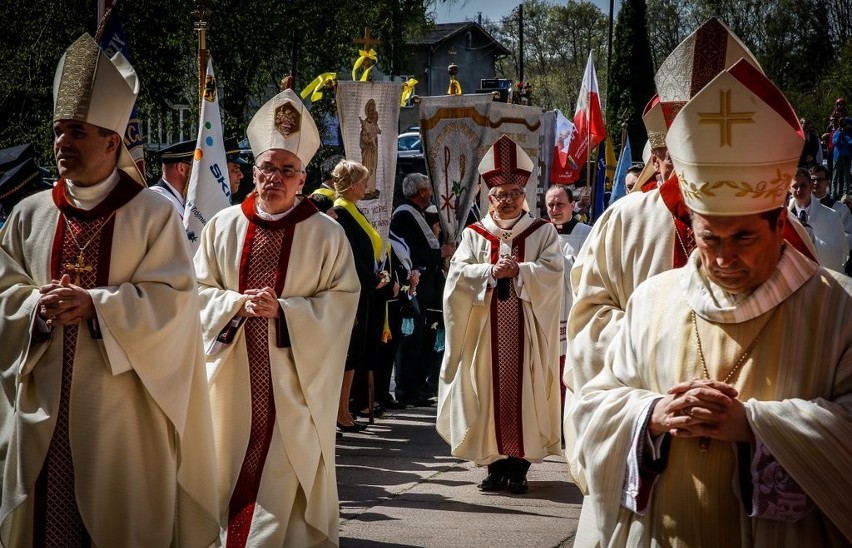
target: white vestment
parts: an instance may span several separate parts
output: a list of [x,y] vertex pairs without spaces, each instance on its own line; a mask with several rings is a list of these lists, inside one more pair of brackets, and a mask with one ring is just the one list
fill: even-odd
[[[570,274],[575,300],[568,316],[568,352],[563,379],[567,387],[565,410],[570,407],[574,393],[602,369],[606,352],[620,325],[628,300],[637,286],[649,277],[673,268],[675,247],[681,248],[684,243],[677,235],[674,218],[663,200],[662,189],[655,189],[645,193],[638,192],[630,193],[605,210],[593,227],[587,241],[577,258]],[[577,461],[574,441],[576,437],[569,415],[566,411],[564,418],[565,451],[571,468],[571,473],[581,490],[585,490],[583,472]],[[816,256],[811,240],[798,221],[788,218],[788,222],[812,255]],[[671,179],[663,187],[678,183]]]
[[[848,258],[849,247],[840,215],[832,209],[821,204],[817,199],[813,198],[810,204],[808,219],[808,223],[812,228],[814,238],[813,242],[818,254],[820,264],[832,270],[843,273],[845,264]],[[792,216],[796,210],[795,201],[791,200],[788,206]]]
[[[575,546],[745,546],[843,546],[852,540],[852,481],[849,474],[852,462],[852,279],[819,267],[787,245],[772,277],[736,305],[698,270],[699,252],[694,252],[687,267],[659,274],[636,289],[630,300],[621,327],[606,356],[606,368],[583,387],[572,410],[578,431],[584,433],[579,441],[579,460],[586,472],[590,494],[585,500]],[[695,311],[709,377],[723,380],[753,340],[757,342],[730,382],[738,391],[754,436],[767,447],[776,462],[770,483],[759,484],[753,476],[745,476],[769,491],[789,487],[786,477],[797,483],[816,506],[796,522],[750,517],[738,495],[737,467],[749,471],[748,457],[738,460],[733,443],[711,440],[707,452],[700,451],[697,438],[672,438],[666,464],[652,489],[647,507],[641,515],[620,505],[625,496],[635,497],[635,482],[626,476],[628,457],[648,406],[676,383],[704,376],[691,311]]]
[[564,277],[563,301],[560,324],[560,341],[561,347],[560,354],[560,358],[566,356],[567,348],[567,320],[568,314],[573,304],[573,290],[571,284],[570,273],[576,259],[583,245],[591,231],[592,227],[588,225],[577,222],[568,235],[561,232],[558,235],[560,245],[565,262],[564,267],[565,276]]
[[[217,541],[218,532],[212,428],[204,371],[195,277],[183,228],[168,204],[123,174],[118,184],[138,192],[115,211],[106,284],[89,289],[102,338],[93,338],[86,321],[79,326],[69,398],[69,433],[78,511],[94,546],[207,546]],[[3,376],[4,403],[14,400],[16,409],[2,408],[3,485],[0,538],[5,546],[32,545],[34,485],[41,470],[56,426],[60,395],[64,328],[56,327],[42,343],[33,334],[40,285],[50,284],[55,235],[63,218],[53,200],[66,189],[64,180],[51,192],[41,192],[19,203],[0,234],[0,333],[0,370]],[[68,264],[57,267],[66,274]]]
[[[281,347],[276,340],[276,320],[268,320],[269,336],[267,348],[247,348],[245,326],[241,326],[230,343],[216,344],[216,339],[246,302],[241,290],[243,253],[251,236],[259,230],[257,218],[250,219],[254,201],[251,196],[243,204],[224,209],[212,218],[203,231],[195,262],[202,305],[202,319],[214,423],[223,542],[228,530],[228,508],[249,445],[252,400],[248,352],[268,352],[275,411],[275,424],[262,473],[248,536],[248,546],[287,546],[336,545],[338,541],[339,513],[335,466],[335,430],[337,406],[343,375],[343,368],[360,289],[351,250],[342,228],[327,216],[318,213],[308,199],[301,202],[275,226],[285,231],[284,246],[291,245],[286,261],[283,286],[278,301],[288,329],[291,347]],[[272,268],[279,263],[277,257],[272,257]]]
[[[510,230],[499,229],[490,216],[463,230],[461,241],[451,261],[444,293],[444,311],[447,339],[439,384],[437,431],[450,444],[452,455],[484,466],[509,455],[536,462],[551,454],[560,454],[560,400],[558,370],[558,326],[562,296],[564,260],[561,255],[556,230],[550,225],[525,214]],[[512,286],[510,301],[517,298],[520,315],[498,318],[494,309],[498,306],[496,292],[489,284],[489,272],[501,254],[501,247],[516,258],[520,271]],[[497,356],[498,338],[513,337],[516,360],[514,371],[519,376],[505,386],[495,386],[502,358]],[[501,413],[501,402],[507,401],[510,385],[515,406],[512,419],[504,419],[509,413]]]

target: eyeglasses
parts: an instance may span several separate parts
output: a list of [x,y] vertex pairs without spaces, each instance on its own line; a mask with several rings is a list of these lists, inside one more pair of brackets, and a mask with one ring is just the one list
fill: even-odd
[[305,170],[301,169],[297,169],[291,166],[286,166],[279,168],[271,164],[265,163],[263,164],[254,166],[265,176],[270,177],[277,173],[281,175],[285,179],[290,179],[301,173],[305,173]]
[[510,202],[515,200],[524,195],[524,192],[517,190],[501,194],[492,194],[492,197],[499,202]]

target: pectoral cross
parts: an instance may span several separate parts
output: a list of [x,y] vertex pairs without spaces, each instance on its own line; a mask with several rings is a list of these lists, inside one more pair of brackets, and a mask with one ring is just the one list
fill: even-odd
[[85,258],[82,252],[78,255],[76,263],[67,263],[65,266],[66,271],[75,275],[74,284],[79,286],[81,282],[81,274],[84,272],[93,272],[93,267],[85,263]]

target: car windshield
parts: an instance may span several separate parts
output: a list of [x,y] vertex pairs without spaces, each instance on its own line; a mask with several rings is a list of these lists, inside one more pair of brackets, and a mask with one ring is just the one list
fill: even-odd
[[398,150],[403,151],[416,150],[420,150],[420,139],[418,135],[406,136],[399,136],[398,143]]

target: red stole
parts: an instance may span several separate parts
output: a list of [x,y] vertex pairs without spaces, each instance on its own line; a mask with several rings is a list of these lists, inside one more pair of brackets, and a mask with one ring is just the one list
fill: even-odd
[[[262,317],[248,317],[245,323],[245,331],[251,392],[251,423],[249,441],[237,481],[229,503],[229,513],[227,537],[227,548],[244,547],[249,536],[254,509],[275,423],[276,414],[268,343],[269,331],[269,320]],[[247,289],[258,289],[268,286],[273,288],[277,295],[281,295],[284,288],[296,224],[319,212],[310,200],[304,199],[287,215],[278,221],[268,221],[257,216],[255,212],[256,194],[252,194],[242,203],[242,211],[250,221],[245,240],[240,265],[239,290],[242,294]],[[276,322],[276,328],[280,326],[284,322]]]
[[[34,545],[89,546],[91,541],[83,523],[76,502],[74,472],[69,435],[69,400],[80,325],[63,326],[63,351],[59,406],[57,411],[56,422],[45,459],[34,489]],[[53,200],[60,212],[52,248],[50,269],[52,279],[59,280],[63,274],[68,274],[73,284],[86,289],[108,285],[109,267],[115,221],[114,212],[132,199],[142,188],[120,171],[121,177],[119,182],[103,201],[91,210],[78,209],[68,202],[65,192],[65,180],[60,180],[52,191]],[[94,317],[88,321],[91,338],[99,338],[97,323]]]
[[[492,295],[490,312],[491,320],[492,383],[495,419],[495,433],[499,453],[506,456],[524,458],[522,404],[524,357],[524,314],[522,305],[515,290],[514,283],[509,283],[509,298],[503,301]],[[550,223],[535,218],[531,226],[512,239],[512,256],[519,261],[523,261],[525,257],[525,239],[541,227]],[[468,227],[490,242],[490,264],[495,264],[499,259],[500,240],[488,231],[480,221]]]

